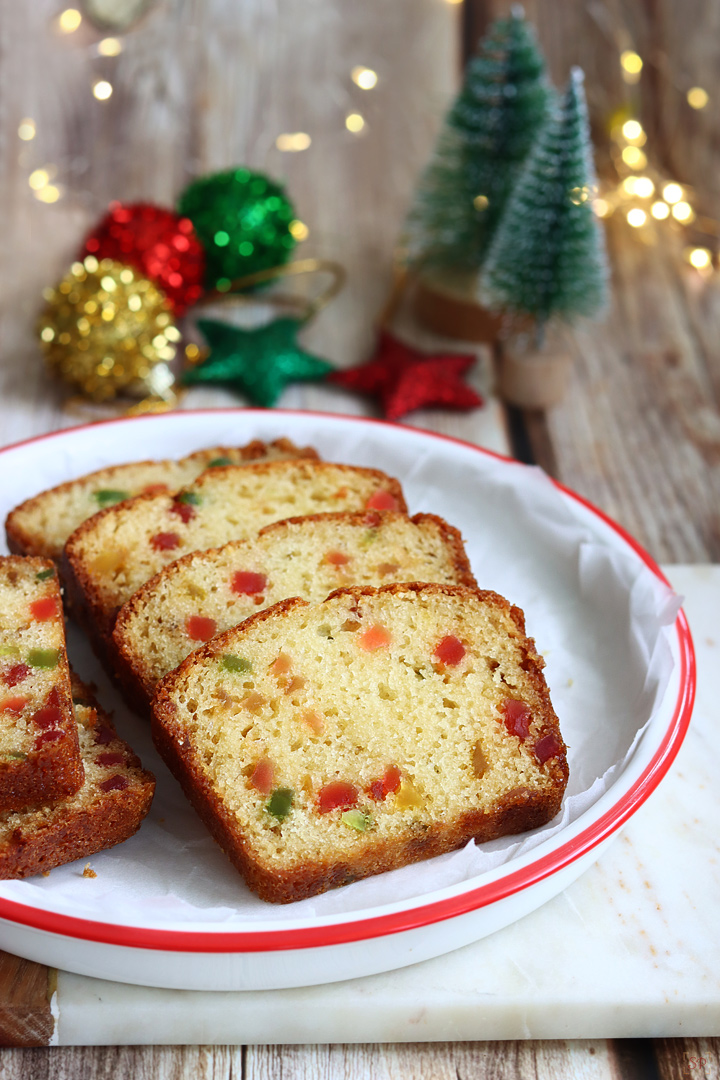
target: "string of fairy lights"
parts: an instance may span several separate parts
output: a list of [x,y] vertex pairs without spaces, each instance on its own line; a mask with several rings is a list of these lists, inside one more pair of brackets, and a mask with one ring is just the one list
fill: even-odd
[[[50,204],[59,201],[65,193],[65,188],[58,180],[58,167],[52,163],[32,169],[28,176],[28,184],[34,196],[38,201]],[[302,131],[279,133],[275,140],[275,148],[281,152],[292,153],[304,152],[312,145],[312,138],[309,133]],[[68,8],[61,11],[53,20],[53,28],[57,34],[64,36],[75,34],[83,25],[83,14],[78,8]],[[352,82],[360,91],[371,91],[377,86],[379,79],[377,72],[363,65],[357,65],[348,73]],[[101,38],[92,47],[95,56],[106,58],[118,57],[124,51],[122,38],[110,36]],[[344,127],[352,136],[362,136],[366,130],[366,119],[362,112],[355,109],[347,112],[344,118]],[[98,77],[91,82],[90,89],[94,98],[99,102],[108,102],[115,89],[109,77]],[[19,123],[17,133],[21,141],[31,143],[38,134],[36,121],[31,117],[25,117]],[[291,223],[291,232],[296,241],[306,240],[310,231],[304,222],[296,220]],[[447,0],[448,3],[456,3],[462,0]]]
[[[639,119],[634,116],[626,116],[611,128],[610,156],[617,175],[617,182],[601,184],[592,206],[598,217],[607,218],[615,214],[622,214],[633,229],[642,230],[664,222],[676,229],[684,231],[687,241],[683,252],[686,261],[704,276],[714,272],[716,239],[720,234],[720,223],[699,213],[694,204],[694,192],[691,187],[663,175],[649,163],[646,133]],[[644,64],[640,54],[627,48],[620,53],[619,59],[623,81],[632,86],[640,81]],[[691,86],[685,92],[687,103],[692,109],[701,110],[708,105],[710,98],[706,90],[699,86]],[[689,242],[699,235],[706,237],[713,247]]]
[[[583,193],[583,199],[591,195],[594,212],[602,219],[621,213],[633,229],[646,230],[661,222],[685,232],[688,240],[684,252],[687,262],[703,275],[711,274],[715,268],[720,222],[699,214],[695,206],[692,188],[660,173],[649,161],[646,132],[637,116],[626,115],[610,131],[610,154],[616,173],[616,182],[602,182],[596,193]],[[28,177],[28,184],[35,198],[44,203],[54,203],[63,197],[64,188],[57,178],[57,166],[46,165],[32,169]],[[640,83],[644,65],[642,57],[632,49],[623,49],[618,56],[623,79],[629,87]],[[304,131],[280,132],[275,139],[275,149],[285,153],[298,153],[310,149],[312,136]],[[83,14],[78,8],[67,8],[59,13],[53,22],[59,35],[71,35],[79,30],[83,22]],[[362,91],[371,91],[378,85],[378,73],[371,68],[359,64],[348,73],[354,85]],[[97,57],[110,58],[119,56],[123,50],[122,38],[109,36],[96,41],[92,47]],[[688,105],[697,111],[706,108],[710,100],[708,92],[701,86],[691,86],[684,91]],[[93,96],[100,103],[109,101],[114,89],[109,76],[94,78],[90,87]],[[361,111],[354,109],[344,116],[344,126],[351,135],[362,136],[366,129],[366,119]],[[30,116],[20,120],[17,132],[20,140],[30,143],[37,136],[37,124]],[[293,222],[293,235],[298,242],[309,236],[308,227],[300,220]],[[707,245],[689,242],[699,236],[707,240]],[[453,5],[463,0],[445,0]]]

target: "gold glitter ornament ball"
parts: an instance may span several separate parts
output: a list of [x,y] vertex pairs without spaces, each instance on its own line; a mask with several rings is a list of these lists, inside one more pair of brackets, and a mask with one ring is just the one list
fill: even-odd
[[47,303],[39,322],[39,337],[51,371],[93,400],[106,401],[121,393],[140,397],[167,392],[176,380],[169,366],[175,360],[181,335],[173,320],[171,309],[163,293],[136,269],[108,259],[100,260],[88,255],[83,262],[76,262],[56,287],[45,290],[43,295]]

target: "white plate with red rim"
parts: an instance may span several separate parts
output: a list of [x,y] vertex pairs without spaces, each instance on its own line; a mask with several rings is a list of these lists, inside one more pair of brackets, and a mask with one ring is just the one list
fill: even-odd
[[180,456],[207,445],[240,445],[254,438],[291,437],[297,444],[314,444],[325,459],[381,468],[402,480],[410,512],[436,512],[461,529],[479,585],[499,591],[524,609],[529,630],[547,661],[547,677],[569,751],[571,778],[563,818],[528,836],[464,851],[351,885],[310,901],[275,908],[256,899],[213,844],[153,750],[146,725],[128,712],[104,677],[79,631],[70,632],[69,651],[81,677],[98,682],[103,703],[114,710],[119,728],[158,776],[158,796],[145,824],[130,842],[91,858],[97,879],[82,878],[84,860],[23,882],[0,882],[0,945],[18,955],[81,974],[148,985],[192,989],[264,989],[318,984],[387,971],[443,954],[486,936],[540,906],[577,878],[659,784],[677,754],[689,722],[695,689],[694,653],[688,625],[657,565],[629,535],[586,501],[525,466],[454,439],[376,421],[314,413],[231,409],[175,413],[118,420],[58,432],[2,449],[1,514],[38,491],[106,465],[131,460]]

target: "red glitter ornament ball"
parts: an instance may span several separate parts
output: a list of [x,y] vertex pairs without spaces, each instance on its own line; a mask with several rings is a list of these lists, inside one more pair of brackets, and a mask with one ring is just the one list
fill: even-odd
[[108,258],[137,267],[166,294],[175,314],[181,315],[202,297],[205,268],[205,254],[189,218],[180,216],[171,210],[145,203],[125,204],[113,201],[107,214],[90,233],[85,240],[81,256],[94,255],[99,259]]

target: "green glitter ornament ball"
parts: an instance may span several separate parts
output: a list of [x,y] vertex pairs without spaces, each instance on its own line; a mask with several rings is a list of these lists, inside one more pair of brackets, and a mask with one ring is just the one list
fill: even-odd
[[206,288],[228,291],[234,280],[264,270],[283,265],[289,258],[296,242],[290,227],[297,216],[282,187],[262,174],[241,167],[225,172],[212,174],[194,181],[181,195],[178,205],[178,212],[191,220],[207,256]]

